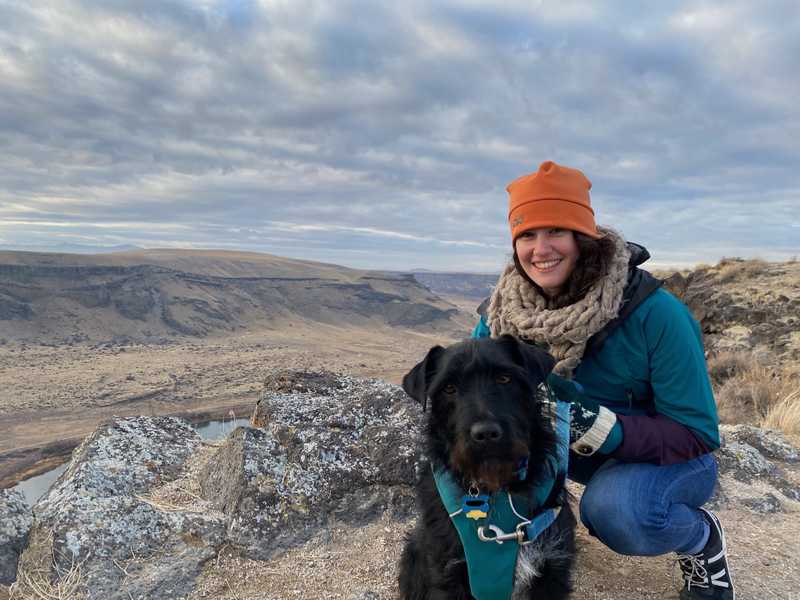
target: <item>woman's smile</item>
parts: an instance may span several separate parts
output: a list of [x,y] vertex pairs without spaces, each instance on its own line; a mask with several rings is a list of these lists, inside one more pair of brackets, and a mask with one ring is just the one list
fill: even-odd
[[551,271],[561,263],[563,259],[559,258],[557,259],[551,259],[543,261],[534,261],[533,266],[537,269],[542,272],[547,272]]

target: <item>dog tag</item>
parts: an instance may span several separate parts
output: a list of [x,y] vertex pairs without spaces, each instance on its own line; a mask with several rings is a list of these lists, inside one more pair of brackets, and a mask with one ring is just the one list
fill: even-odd
[[489,496],[485,494],[479,494],[474,496],[467,495],[463,496],[462,505],[462,509],[465,516],[470,519],[476,520],[485,518],[488,516],[489,508]]

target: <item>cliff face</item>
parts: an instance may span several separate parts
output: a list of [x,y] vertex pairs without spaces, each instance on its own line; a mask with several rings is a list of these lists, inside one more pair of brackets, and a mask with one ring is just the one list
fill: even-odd
[[457,273],[413,272],[415,279],[435,293],[474,300],[477,304],[490,295],[499,278],[499,274]]
[[129,255],[126,261],[117,256],[104,265],[102,257],[83,257],[52,255],[21,256],[23,253],[0,253],[0,319],[3,339],[55,344],[68,342],[97,341],[125,338],[146,342],[177,336],[200,337],[257,328],[281,328],[296,320],[334,324],[383,325],[438,330],[457,329],[451,320],[458,310],[417,283],[412,276],[375,273],[312,263],[261,256],[259,260],[221,253],[212,256],[183,252],[178,255],[145,253]]

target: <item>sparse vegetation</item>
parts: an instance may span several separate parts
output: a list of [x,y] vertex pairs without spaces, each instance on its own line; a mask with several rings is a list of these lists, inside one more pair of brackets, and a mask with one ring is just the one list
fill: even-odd
[[715,275],[715,279],[718,284],[728,283],[732,281],[758,277],[764,272],[768,265],[766,261],[759,259],[722,258],[718,264],[714,267]]
[[800,435],[800,386],[791,393],[772,407],[762,422],[763,427],[778,429],[786,433],[793,435]]
[[719,353],[711,357],[707,362],[708,370],[712,385],[716,390],[729,379],[738,373],[745,371],[752,362],[752,358],[748,352],[734,352],[728,351]]
[[[57,560],[55,548],[53,542],[52,535],[38,534],[34,533],[18,566],[17,579],[9,589],[9,600],[59,600],[63,599],[78,600],[85,598],[83,577],[80,564],[70,559],[68,568],[61,567],[62,561]],[[54,568],[56,577],[50,569],[50,564]]]
[[724,352],[708,360],[708,370],[714,389],[721,423],[733,424],[749,424],[778,429],[793,435],[800,434],[800,383],[795,372],[788,368],[777,368],[760,365],[752,354],[745,352]]

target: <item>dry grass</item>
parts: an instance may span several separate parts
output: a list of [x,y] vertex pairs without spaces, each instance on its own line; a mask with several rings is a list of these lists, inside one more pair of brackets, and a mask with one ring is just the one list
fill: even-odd
[[67,569],[60,567],[56,558],[52,535],[41,532],[35,532],[20,560],[17,573],[17,580],[9,587],[10,600],[77,600],[85,598],[81,564],[71,560]]
[[767,414],[762,423],[764,427],[781,430],[792,435],[800,435],[800,388],[798,388],[772,407]]
[[738,373],[746,371],[753,361],[753,357],[750,353],[740,351],[736,352],[732,351],[725,351],[710,357],[707,362],[708,371],[712,385],[716,390],[729,379]]
[[749,424],[778,429],[791,434],[800,434],[800,382],[795,371],[789,368],[776,368],[759,365],[753,356],[746,352],[726,352],[713,357],[708,362],[709,375],[715,392],[720,422],[731,424]]
[[722,258],[718,264],[714,267],[715,273],[715,279],[718,284],[722,284],[749,278],[752,279],[761,276],[767,268],[768,263],[761,259],[753,259],[747,260],[736,258]]

